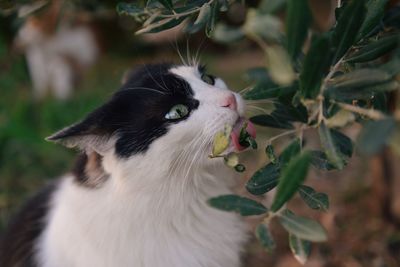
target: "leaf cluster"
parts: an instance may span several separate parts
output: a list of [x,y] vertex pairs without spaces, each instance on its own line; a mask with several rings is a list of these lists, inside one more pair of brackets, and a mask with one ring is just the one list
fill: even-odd
[[[304,184],[310,167],[324,171],[343,171],[355,150],[362,155],[371,155],[380,151],[387,143],[398,148],[400,140],[393,139],[399,132],[400,111],[387,108],[391,92],[400,89],[397,76],[400,71],[400,35],[400,8],[388,9],[388,0],[361,0],[339,1],[345,3],[336,9],[336,23],[329,31],[321,33],[312,29],[313,17],[308,0],[261,0],[257,7],[248,7],[245,23],[234,27],[217,20],[220,12],[225,12],[234,1],[149,1],[144,5],[120,3],[117,8],[119,13],[132,16],[144,24],[139,33],[161,31],[172,27],[186,20],[185,32],[194,32],[204,28],[207,35],[215,41],[230,44],[246,39],[257,43],[265,56],[265,66],[251,69],[246,73],[252,82],[251,88],[244,96],[247,100],[273,103],[272,112],[257,114],[249,118],[254,124],[279,130],[279,134],[269,139],[265,145],[265,151],[270,161],[252,175],[246,185],[248,192],[254,195],[263,195],[275,188],[277,192],[270,207],[266,207],[261,202],[235,195],[218,196],[209,200],[210,205],[219,209],[238,213],[244,216],[257,215],[263,217],[263,221],[257,228],[255,233],[261,244],[268,252],[273,251],[275,242],[269,228],[270,221],[275,217],[289,233],[289,245],[295,257],[304,264],[310,252],[311,242],[321,242],[327,239],[326,232],[318,222],[296,215],[285,207],[297,192],[307,206],[314,210],[326,212],[329,208],[328,196]],[[319,134],[320,148],[312,150],[303,145],[303,131],[314,130]],[[355,143],[341,129],[356,123],[361,125],[361,130]],[[290,136],[296,139],[288,144],[278,156],[275,152],[275,140]],[[254,148],[258,147],[244,133],[242,141]],[[237,157],[225,159],[237,164]],[[278,15],[285,11],[284,22]]]

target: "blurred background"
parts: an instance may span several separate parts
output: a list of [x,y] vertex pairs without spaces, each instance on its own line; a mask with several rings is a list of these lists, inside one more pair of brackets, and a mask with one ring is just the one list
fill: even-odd
[[[118,1],[75,0],[65,1],[10,1],[1,0],[0,5],[0,219],[0,232],[4,229],[10,217],[28,197],[49,180],[55,179],[70,169],[76,152],[44,141],[46,136],[78,120],[106,100],[120,85],[124,73],[135,66],[153,62],[181,62],[181,56],[185,59],[198,55],[201,62],[206,64],[211,73],[224,79],[233,90],[240,91],[251,84],[244,73],[247,69],[264,65],[263,53],[257,45],[248,40],[227,46],[209,39],[201,32],[191,35],[184,35],[179,27],[158,34],[138,35],[134,34],[140,27],[132,18],[117,15],[115,8]],[[386,148],[382,153],[372,158],[362,158],[355,156],[343,172],[321,172],[314,169],[307,182],[320,192],[326,192],[330,198],[330,210],[324,214],[310,210],[296,199],[290,203],[298,213],[318,219],[328,229],[329,242],[314,245],[310,259],[305,266],[377,266],[400,266],[400,172],[399,157]],[[264,266],[290,267],[300,265],[292,256],[287,243],[287,233],[277,226],[272,229],[277,241],[277,250],[268,255],[255,240],[250,243],[244,256],[245,266],[253,267]],[[318,31],[326,31],[335,23],[334,12],[337,2],[333,0],[309,0],[314,18],[313,28]],[[222,18],[232,25],[242,24],[245,17],[245,10],[239,1]],[[345,131],[350,136],[355,136],[357,130],[355,126]],[[245,173],[244,181],[250,176],[257,166],[256,164]],[[262,136],[274,135],[273,131],[264,130]],[[259,1],[245,1],[249,5],[256,5]],[[314,132],[306,136],[312,143]],[[255,225],[258,219],[248,221]],[[393,6],[398,1],[390,1]]]

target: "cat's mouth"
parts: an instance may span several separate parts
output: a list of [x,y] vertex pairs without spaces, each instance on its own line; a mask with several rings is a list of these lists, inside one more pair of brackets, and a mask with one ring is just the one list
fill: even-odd
[[246,131],[251,137],[255,139],[256,135],[256,130],[254,125],[248,120],[243,117],[239,117],[235,124],[233,126],[231,134],[231,144],[235,150],[240,151],[241,151],[248,148],[240,144],[241,133],[242,129],[246,130]]

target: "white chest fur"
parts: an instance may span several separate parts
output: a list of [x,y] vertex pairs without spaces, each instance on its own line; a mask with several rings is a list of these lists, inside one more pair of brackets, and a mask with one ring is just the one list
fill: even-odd
[[[211,197],[230,192],[227,184],[215,177],[200,177],[203,182],[200,190],[183,193],[179,186],[170,186],[162,184],[150,191],[143,188],[139,190],[127,191],[111,179],[99,189],[88,189],[77,186],[71,177],[66,177],[53,199],[52,208],[48,218],[48,224],[38,244],[38,260],[43,267],[84,267],[91,266],[102,267],[123,266],[148,267],[184,267],[193,266],[220,267],[227,266],[231,267],[240,266],[240,253],[246,238],[246,230],[244,224],[237,215],[216,210],[207,205],[206,200]],[[204,176],[210,175],[204,172]]]

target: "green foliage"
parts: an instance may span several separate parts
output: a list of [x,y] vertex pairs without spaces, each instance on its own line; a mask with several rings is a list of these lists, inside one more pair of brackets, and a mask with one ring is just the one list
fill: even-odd
[[305,152],[294,157],[283,170],[283,172],[279,180],[277,191],[275,197],[271,206],[271,211],[276,212],[293,196],[306,177],[311,158],[311,156],[309,153]]
[[321,242],[326,241],[327,237],[326,231],[324,229],[318,222],[310,219],[298,216],[289,211],[290,210],[285,210],[279,214],[279,219],[282,225],[289,233],[294,235],[299,238],[304,240],[316,242]]
[[262,246],[264,247],[267,252],[271,252],[275,249],[276,245],[274,240],[269,230],[268,225],[264,224],[259,224],[256,229],[255,233],[257,238]]
[[[185,31],[192,33],[204,28],[206,35],[219,42],[230,45],[247,39],[258,44],[265,57],[265,66],[249,70],[246,75],[252,87],[243,95],[248,101],[271,102],[273,111],[254,114],[249,120],[262,127],[274,128],[282,132],[266,141],[265,151],[269,161],[252,175],[246,185],[248,192],[254,195],[263,195],[277,186],[277,191],[270,210],[256,201],[238,196],[223,196],[210,199],[211,206],[228,211],[233,211],[246,215],[264,215],[264,222],[257,227],[255,234],[262,246],[270,253],[274,248],[275,242],[269,229],[269,221],[276,218],[289,233],[289,244],[294,256],[303,265],[310,254],[311,242],[320,242],[326,240],[326,231],[315,221],[295,215],[282,207],[297,193],[306,205],[317,211],[326,211],[330,208],[328,196],[304,184],[310,164],[318,170],[328,171],[344,169],[353,153],[353,141],[338,129],[359,121],[363,127],[357,141],[357,150],[363,154],[369,155],[379,152],[385,144],[390,143],[391,147],[400,147],[399,138],[393,138],[399,118],[382,112],[387,112],[387,93],[400,88],[395,76],[400,72],[399,9],[392,11],[389,16],[384,13],[388,0],[350,0],[336,10],[337,22],[327,33],[313,33],[309,47],[305,47],[313,20],[307,0],[261,0],[258,7],[249,7],[243,25],[233,26],[223,21],[217,21],[219,12],[225,12],[234,1],[173,1],[174,11],[170,10],[165,4],[157,7],[131,11],[124,9],[121,13],[132,16],[139,21],[144,22],[142,32],[158,21],[157,15],[176,21],[185,18],[188,22]],[[319,133],[321,148],[313,151],[303,147],[303,131],[314,129]],[[299,136],[276,157],[273,141],[291,135]],[[228,166],[238,164],[237,155],[224,158]],[[277,12],[285,12],[285,23],[277,16]],[[245,145],[255,147],[244,135]]]
[[[389,109],[387,103],[391,92],[400,89],[396,76],[400,72],[399,9],[386,12],[388,0],[359,0],[339,1],[345,4],[336,10],[336,22],[328,32],[317,32],[311,27],[314,23],[310,7],[311,2],[303,0],[261,0],[258,7],[248,7],[244,1],[242,5],[246,10],[246,18],[242,25],[231,25],[219,14],[228,10],[235,1],[198,0],[194,1],[171,1],[173,8],[165,4],[141,6],[137,9],[118,8],[120,13],[132,16],[144,26],[139,32],[155,29],[170,28],[172,22],[178,24],[182,19],[187,21],[184,31],[191,33],[204,29],[205,33],[215,41],[228,45],[240,42],[251,41],[257,44],[265,57],[265,66],[249,69],[246,74],[251,86],[243,96],[251,103],[268,103],[268,110],[253,114],[250,120],[261,127],[273,128],[280,133],[268,139],[264,148],[258,144],[258,148],[264,149],[269,161],[252,175],[246,185],[248,192],[254,195],[263,195],[277,186],[277,192],[270,209],[255,201],[237,196],[224,196],[211,199],[210,204],[220,209],[248,215],[261,214],[265,221],[257,227],[255,234],[266,251],[272,251],[275,246],[269,227],[269,221],[276,218],[289,233],[289,245],[296,259],[304,264],[310,253],[310,241],[320,242],[326,240],[326,234],[321,225],[312,220],[295,215],[283,208],[297,192],[306,205],[315,211],[326,211],[330,208],[328,196],[308,186],[303,185],[310,165],[319,170],[328,171],[340,171],[344,169],[353,154],[353,142],[346,134],[345,127],[358,123],[362,127],[357,142],[357,151],[368,156],[378,152],[388,143],[394,148],[398,147],[397,141],[393,141],[398,135],[400,112]],[[304,132],[313,130],[318,133],[320,148],[309,149],[303,139],[308,139]],[[275,141],[290,136],[297,136],[278,156],[275,152]],[[227,159],[233,165],[238,163],[237,157]],[[247,139],[246,146],[256,146]],[[280,18],[283,12],[285,21]]]
[[306,240],[303,240],[292,234],[289,234],[289,242],[290,248],[294,256],[300,263],[304,265],[306,262],[311,252],[311,242]]
[[288,0],[287,3],[286,27],[287,39],[287,49],[292,59],[295,60],[301,50],[306,39],[308,33],[308,29],[312,19],[311,13],[308,6],[307,0]]
[[248,198],[242,197],[235,195],[225,195],[209,199],[208,203],[212,206],[221,210],[228,211],[233,211],[238,213],[243,216],[259,215],[267,212],[269,210],[265,206],[260,203],[255,201]]

